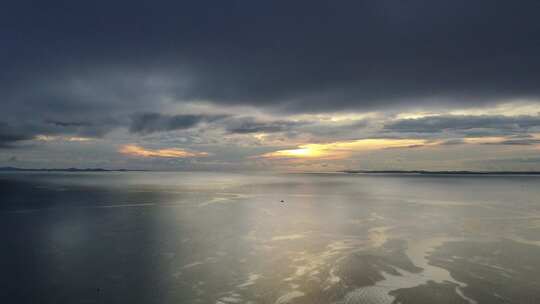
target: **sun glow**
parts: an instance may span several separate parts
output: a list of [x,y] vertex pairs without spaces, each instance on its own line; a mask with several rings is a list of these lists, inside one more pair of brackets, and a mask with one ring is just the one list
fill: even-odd
[[299,148],[300,149],[295,149],[281,150],[265,154],[264,157],[277,158],[305,158],[320,157],[324,155],[325,153],[324,149],[321,148],[316,145],[306,145]]
[[262,157],[271,159],[290,158],[302,158],[325,159],[340,159],[345,158],[356,152],[367,151],[391,148],[403,148],[407,147],[433,145],[437,144],[423,139],[360,139],[362,140],[347,141],[319,144],[307,144],[298,146],[296,149],[287,149],[263,154]]

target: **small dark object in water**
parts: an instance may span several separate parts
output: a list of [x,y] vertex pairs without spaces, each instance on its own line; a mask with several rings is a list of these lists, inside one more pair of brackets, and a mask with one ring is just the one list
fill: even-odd
[[284,203],[284,200],[280,200],[281,203]]
[[98,288],[96,289],[98,293],[101,291],[100,288]]

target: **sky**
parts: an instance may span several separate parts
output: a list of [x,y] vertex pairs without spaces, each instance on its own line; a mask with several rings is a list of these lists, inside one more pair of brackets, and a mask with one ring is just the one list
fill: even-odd
[[540,1],[459,0],[445,1],[420,0],[334,1],[27,1],[3,3],[0,15],[0,165],[28,168],[89,168],[167,170],[267,170],[290,171],[384,170],[540,170],[540,5]]

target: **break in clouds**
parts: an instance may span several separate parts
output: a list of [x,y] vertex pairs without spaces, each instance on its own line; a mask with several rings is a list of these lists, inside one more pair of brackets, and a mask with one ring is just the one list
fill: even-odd
[[[159,165],[172,168],[211,169],[279,166],[278,162],[296,166],[300,160],[276,160],[263,157],[277,151],[291,151],[310,144],[350,143],[368,139],[423,140],[405,153],[429,153],[428,159],[450,161],[448,168],[460,168],[464,160],[449,158],[446,151],[460,147],[468,163],[489,147],[494,160],[512,158],[529,159],[539,152],[540,112],[540,46],[534,38],[540,36],[540,23],[537,16],[539,1],[382,1],[302,1],[286,2],[232,1],[164,2],[130,1],[41,4],[20,1],[7,4],[0,14],[3,23],[0,32],[5,42],[0,50],[0,150],[2,163],[44,167],[69,165],[61,154],[79,154],[81,166],[135,167]],[[118,153],[130,144],[151,151],[180,148],[178,155],[204,155],[204,158],[148,159]],[[338,167],[362,167],[361,154],[374,166],[388,167],[384,150],[377,159],[355,145],[353,151]],[[526,168],[540,168],[536,162],[519,162],[528,164]],[[430,168],[429,161],[417,166]],[[46,158],[59,160],[44,163]]]

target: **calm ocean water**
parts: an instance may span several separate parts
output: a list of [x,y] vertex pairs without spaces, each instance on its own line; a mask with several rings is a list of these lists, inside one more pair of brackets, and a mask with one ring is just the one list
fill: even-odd
[[0,173],[0,226],[2,233],[0,303],[348,303],[540,303],[540,176],[433,176],[421,175],[271,174],[109,172],[101,173]]

